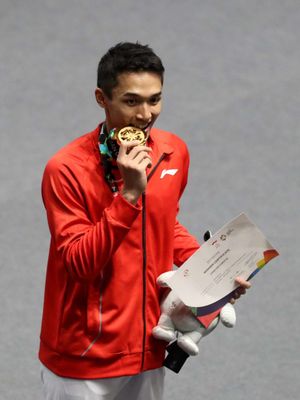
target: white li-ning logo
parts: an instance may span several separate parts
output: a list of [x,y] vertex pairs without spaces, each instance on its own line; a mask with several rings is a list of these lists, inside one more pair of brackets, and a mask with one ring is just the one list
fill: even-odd
[[178,171],[178,169],[164,169],[161,173],[160,179],[162,179],[167,175],[169,175],[174,176]]

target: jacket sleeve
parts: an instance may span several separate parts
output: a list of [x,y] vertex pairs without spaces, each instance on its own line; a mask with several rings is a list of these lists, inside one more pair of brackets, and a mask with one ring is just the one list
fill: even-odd
[[190,257],[191,257],[194,252],[200,248],[200,245],[195,237],[189,233],[187,229],[182,225],[177,220],[175,225],[174,234],[174,264],[179,267]]
[[100,274],[102,269],[110,259],[130,229],[133,223],[141,211],[141,207],[134,206],[128,202],[120,195],[114,197],[109,207],[105,208],[99,221],[94,223],[90,220],[82,191],[73,173],[68,166],[58,163],[52,159],[47,165],[44,174],[42,184],[42,195],[47,214],[48,222],[52,240],[56,250],[60,255],[65,266],[75,280],[91,280]]
[[[188,230],[176,219],[174,230],[174,243],[173,260],[175,265],[179,267],[197,250],[201,247],[200,246],[196,238],[188,232]],[[189,154],[186,146],[184,146],[183,159],[183,178],[181,187],[180,196],[181,197],[187,184],[188,179],[189,161]],[[179,202],[177,208],[177,215],[179,212]]]

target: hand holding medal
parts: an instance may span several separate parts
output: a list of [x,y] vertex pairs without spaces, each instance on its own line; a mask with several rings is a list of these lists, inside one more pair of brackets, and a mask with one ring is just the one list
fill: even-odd
[[115,132],[112,138],[116,140],[120,146],[119,152],[117,160],[118,167],[122,176],[124,183],[122,194],[126,199],[133,204],[135,204],[142,193],[145,191],[147,183],[146,169],[152,165],[151,157],[150,156],[151,148],[145,145],[148,137],[147,133],[140,129],[131,126],[129,127],[125,127]]

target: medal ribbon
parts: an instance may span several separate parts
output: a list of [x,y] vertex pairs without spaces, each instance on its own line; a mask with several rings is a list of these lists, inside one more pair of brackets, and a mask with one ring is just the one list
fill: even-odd
[[119,150],[119,147],[116,141],[112,138],[114,134],[114,128],[108,134],[106,128],[105,123],[103,123],[99,133],[98,145],[101,159],[103,164],[104,170],[104,175],[107,182],[114,196],[118,194],[119,189],[117,183],[122,179],[116,179],[116,175],[120,175],[119,174],[118,168],[116,162]]

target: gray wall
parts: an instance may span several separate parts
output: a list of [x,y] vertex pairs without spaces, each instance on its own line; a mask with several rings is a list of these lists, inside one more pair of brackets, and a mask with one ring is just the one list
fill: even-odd
[[238,324],[234,330],[219,329],[202,342],[200,357],[190,359],[179,376],[167,373],[166,399],[244,399],[298,399],[300,369],[298,337],[299,323],[299,183],[299,171],[300,7],[299,1],[261,0],[184,0],[141,1],[121,0],[51,0],[0,0],[0,52],[1,56],[0,117],[1,146],[0,153],[1,248],[0,371],[1,399],[25,400],[40,399],[39,365],[36,359],[49,235],[40,195],[40,183],[44,165],[49,157],[65,143],[95,127],[103,115],[96,105],[93,96],[98,58],[114,43],[126,40],[149,43],[163,59],[167,71],[164,95],[164,110],[157,125],[175,132],[185,139],[192,153],[189,185],[182,202],[181,221],[200,238],[207,227],[214,231],[241,211],[246,211],[282,254],[256,277],[251,292],[237,303]]

